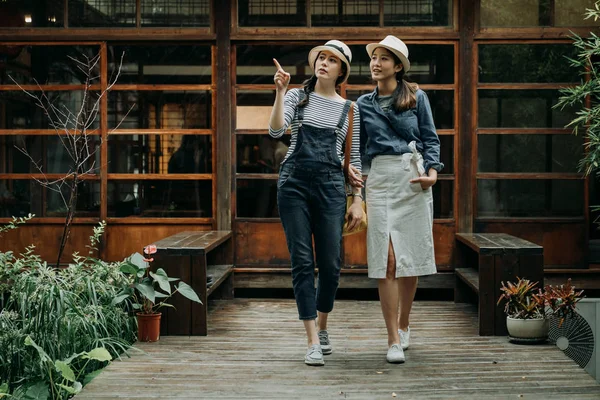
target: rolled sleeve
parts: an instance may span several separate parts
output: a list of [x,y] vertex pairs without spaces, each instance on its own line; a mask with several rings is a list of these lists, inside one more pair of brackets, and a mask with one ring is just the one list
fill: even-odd
[[419,126],[420,138],[423,146],[422,155],[423,155],[425,171],[429,171],[430,167],[439,172],[443,169],[444,165],[440,160],[440,141],[436,131],[429,101],[426,93],[420,90],[417,94],[418,95],[417,104],[417,114]]
[[300,96],[299,89],[292,89],[287,92],[284,98],[284,124],[281,128],[276,130],[269,126],[269,135],[274,138],[278,138],[283,135],[290,125],[294,117],[296,110],[298,104],[300,100]]

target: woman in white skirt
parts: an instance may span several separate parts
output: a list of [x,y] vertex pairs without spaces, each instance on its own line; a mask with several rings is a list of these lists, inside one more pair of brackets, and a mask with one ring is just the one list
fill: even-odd
[[366,183],[368,226],[367,243],[368,276],[378,280],[379,296],[388,334],[387,362],[400,363],[405,361],[404,351],[409,347],[410,334],[409,319],[419,277],[436,273],[432,231],[433,217],[432,185],[436,184],[438,172],[444,167],[439,159],[440,142],[436,132],[427,95],[416,84],[405,81],[405,74],[410,68],[407,46],[395,36],[388,36],[380,42],[367,45],[367,52],[371,58],[370,69],[377,86],[373,92],[360,97],[357,102],[361,116],[361,145],[363,157],[363,174],[369,173]]

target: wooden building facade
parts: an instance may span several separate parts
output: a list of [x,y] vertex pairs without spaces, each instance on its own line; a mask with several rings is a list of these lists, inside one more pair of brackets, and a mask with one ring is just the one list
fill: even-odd
[[[0,221],[34,212],[35,220],[0,239],[0,250],[20,250],[33,242],[44,258],[53,258],[63,226],[65,208],[58,193],[41,188],[35,179],[41,176],[17,147],[25,147],[51,179],[66,173],[70,160],[49,120],[25,91],[44,93],[63,109],[75,112],[83,100],[84,79],[70,57],[100,55],[90,90],[92,95],[102,93],[98,118],[90,125],[96,138],[93,169],[81,186],[76,218],[67,251],[84,251],[93,227],[104,219],[108,225],[99,255],[108,260],[122,259],[145,245],[182,230],[233,230],[235,245],[235,264],[241,278],[269,285],[263,273],[289,270],[289,258],[276,204],[277,167],[290,141],[268,138],[268,119],[274,98],[272,57],[292,73],[292,88],[310,76],[307,58],[309,48],[335,38],[350,44],[353,53],[352,72],[341,93],[352,100],[373,89],[364,45],[393,33],[408,44],[412,66],[410,77],[428,93],[441,142],[441,156],[445,166],[434,189],[436,261],[440,272],[454,269],[456,232],[507,232],[544,246],[545,268],[588,268],[588,243],[594,231],[590,205],[596,199],[593,183],[578,172],[577,164],[583,153],[583,139],[564,127],[574,116],[576,110],[554,108],[561,87],[576,84],[582,78],[566,59],[576,54],[569,37],[570,31],[586,36],[599,25],[582,17],[594,0],[178,0],[7,0],[0,2]],[[363,234],[345,238],[343,258],[346,272],[364,271],[366,252]]]

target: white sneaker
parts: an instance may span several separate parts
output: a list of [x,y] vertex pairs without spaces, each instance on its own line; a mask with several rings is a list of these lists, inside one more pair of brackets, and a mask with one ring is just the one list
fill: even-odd
[[400,339],[400,342],[402,350],[405,350],[409,348],[410,340],[410,326],[409,328],[408,326],[406,331],[399,329],[398,330],[399,335]]
[[330,342],[327,330],[322,330],[318,332],[318,335],[323,355],[328,355],[332,353],[332,346]]
[[305,358],[305,364],[312,366],[323,366],[324,364],[323,353],[320,345],[316,344],[308,348]]
[[388,350],[386,358],[387,362],[392,363],[404,363],[405,361],[405,356],[403,351],[399,344],[393,344]]

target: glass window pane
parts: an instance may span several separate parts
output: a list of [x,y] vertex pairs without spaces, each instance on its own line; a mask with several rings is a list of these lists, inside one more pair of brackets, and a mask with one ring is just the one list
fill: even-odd
[[445,164],[441,174],[454,174],[454,135],[439,135],[440,143],[440,161]]
[[479,127],[491,128],[498,127],[537,128],[562,128],[570,122],[575,116],[575,110],[571,108],[560,109],[552,107],[557,103],[560,93],[556,90],[479,90]]
[[[87,124],[87,129],[99,129],[99,117],[98,112],[99,104],[98,100],[99,92],[88,92],[86,97],[83,91],[60,91],[44,92],[47,99],[44,104],[50,112],[50,118],[41,107],[37,105],[36,100],[22,91],[0,91],[0,105],[4,106],[6,118],[0,118],[0,129],[52,129],[54,125],[59,131],[65,128],[76,129],[75,118],[82,108],[90,115],[90,120]],[[31,91],[31,93],[39,97],[41,92]],[[72,112],[67,119],[65,110]]]
[[537,134],[533,135],[525,135],[502,134],[498,135],[478,135],[478,172],[578,172],[578,161],[583,157],[583,139],[581,135],[576,136],[568,134],[550,135]]
[[144,27],[152,26],[159,27],[197,27],[210,26],[210,9],[209,0],[141,0],[141,25]]
[[108,98],[108,128],[135,129],[211,129],[212,107],[211,93],[207,91],[110,91]]
[[109,173],[148,174],[187,174],[212,173],[212,138],[208,135],[110,135],[108,142],[108,155],[109,159],[108,168]]
[[268,135],[258,135],[253,134],[249,135],[236,135],[236,152],[237,156],[236,173],[266,173],[275,174],[279,172],[280,165],[288,151],[291,137],[289,134],[277,139],[273,138]]
[[[31,159],[35,160],[36,164],[41,167],[42,172],[51,174],[66,173],[76,170],[76,165],[71,156],[72,154],[76,154],[76,150],[83,148],[84,137],[81,137],[76,146],[64,136],[34,136],[13,135],[9,136],[0,136],[0,173],[41,173]],[[100,154],[100,136],[88,135],[87,140],[87,146],[90,155],[87,160],[82,159],[83,164],[80,172],[86,171],[86,173],[98,174],[101,163]],[[24,154],[23,150],[27,152],[31,158]],[[87,154],[87,151],[78,154]]]
[[582,216],[584,211],[584,180],[478,180],[478,217],[575,217]]
[[109,75],[113,81],[120,64],[121,71],[116,84],[128,84],[132,83],[143,84],[211,84],[212,67],[211,62],[211,46],[185,45],[157,43],[151,46],[125,45],[112,45],[108,46],[109,62]]
[[[431,106],[434,122],[437,129],[454,129],[454,91],[448,90],[427,90],[426,92]],[[362,95],[371,92],[369,91],[349,91],[347,93],[347,98],[355,101]]]
[[[30,213],[34,214],[39,217],[65,217],[67,207],[63,198],[57,190],[61,190],[66,199],[70,190],[67,184],[63,184],[61,188],[53,186],[55,190],[47,189],[34,180],[0,180],[0,217],[25,216]],[[76,217],[99,217],[100,199],[100,182],[87,180],[80,182],[77,190],[78,194],[76,206]]]
[[481,0],[480,12],[481,24],[482,27],[530,27],[550,25],[550,15],[551,11],[550,6],[550,1],[540,0]]
[[277,180],[259,180],[237,179],[237,188],[236,195],[237,211],[236,216],[240,218],[279,218],[277,203]]
[[[408,47],[411,64],[411,68],[408,75],[409,80],[422,84],[450,84],[454,83],[454,46],[450,45],[419,45],[409,44]],[[351,73],[348,82],[350,84],[364,84],[373,83],[370,71],[370,57],[365,48],[365,45],[350,45],[353,56],[351,68]]]
[[586,9],[594,9],[597,0],[554,0],[555,6],[555,26],[598,26],[598,22],[591,19],[584,20],[584,14],[586,13]]
[[69,9],[68,11],[70,27],[136,27],[136,0],[121,0],[117,1],[109,0],[69,0]]
[[212,180],[204,180],[183,181],[155,180],[124,181],[113,180],[108,182],[108,217],[129,217],[133,216],[144,218],[212,217]]
[[237,95],[236,122],[236,129],[268,129],[270,116],[275,97],[274,92],[244,90],[238,90]]
[[379,26],[379,3],[375,1],[363,0],[311,0],[311,22],[313,26]]
[[[0,84],[6,85],[21,84],[84,84],[87,77],[80,68],[80,64],[72,59],[90,65],[90,76],[92,84],[100,84],[98,76],[100,71],[100,64],[93,59],[98,55],[99,46],[6,46],[0,43],[0,53],[4,58],[5,63],[0,70]],[[4,49],[8,49],[5,53]]]
[[293,45],[283,44],[278,46],[254,45],[238,45],[236,49],[236,59],[237,63],[236,72],[236,83],[241,84],[272,84],[274,89],[273,77],[276,71],[273,61],[273,58],[277,59],[286,72],[291,73],[291,84],[300,84],[305,80],[312,76],[312,71],[308,64],[308,55],[313,46],[307,45]]
[[452,17],[452,0],[384,0],[384,26],[447,26],[451,25]]
[[454,183],[454,180],[438,180],[436,184],[433,187],[433,197],[434,219],[443,218],[453,218]]
[[0,27],[20,28],[45,27],[64,27],[64,0],[2,0],[0,3]]
[[520,44],[516,45],[479,45],[479,82],[520,83],[580,82],[580,76],[577,69],[572,68],[566,57],[576,58],[577,50],[572,44]]
[[262,26],[266,27],[275,26],[307,26],[306,9],[306,0],[238,0],[238,17],[240,26]]

